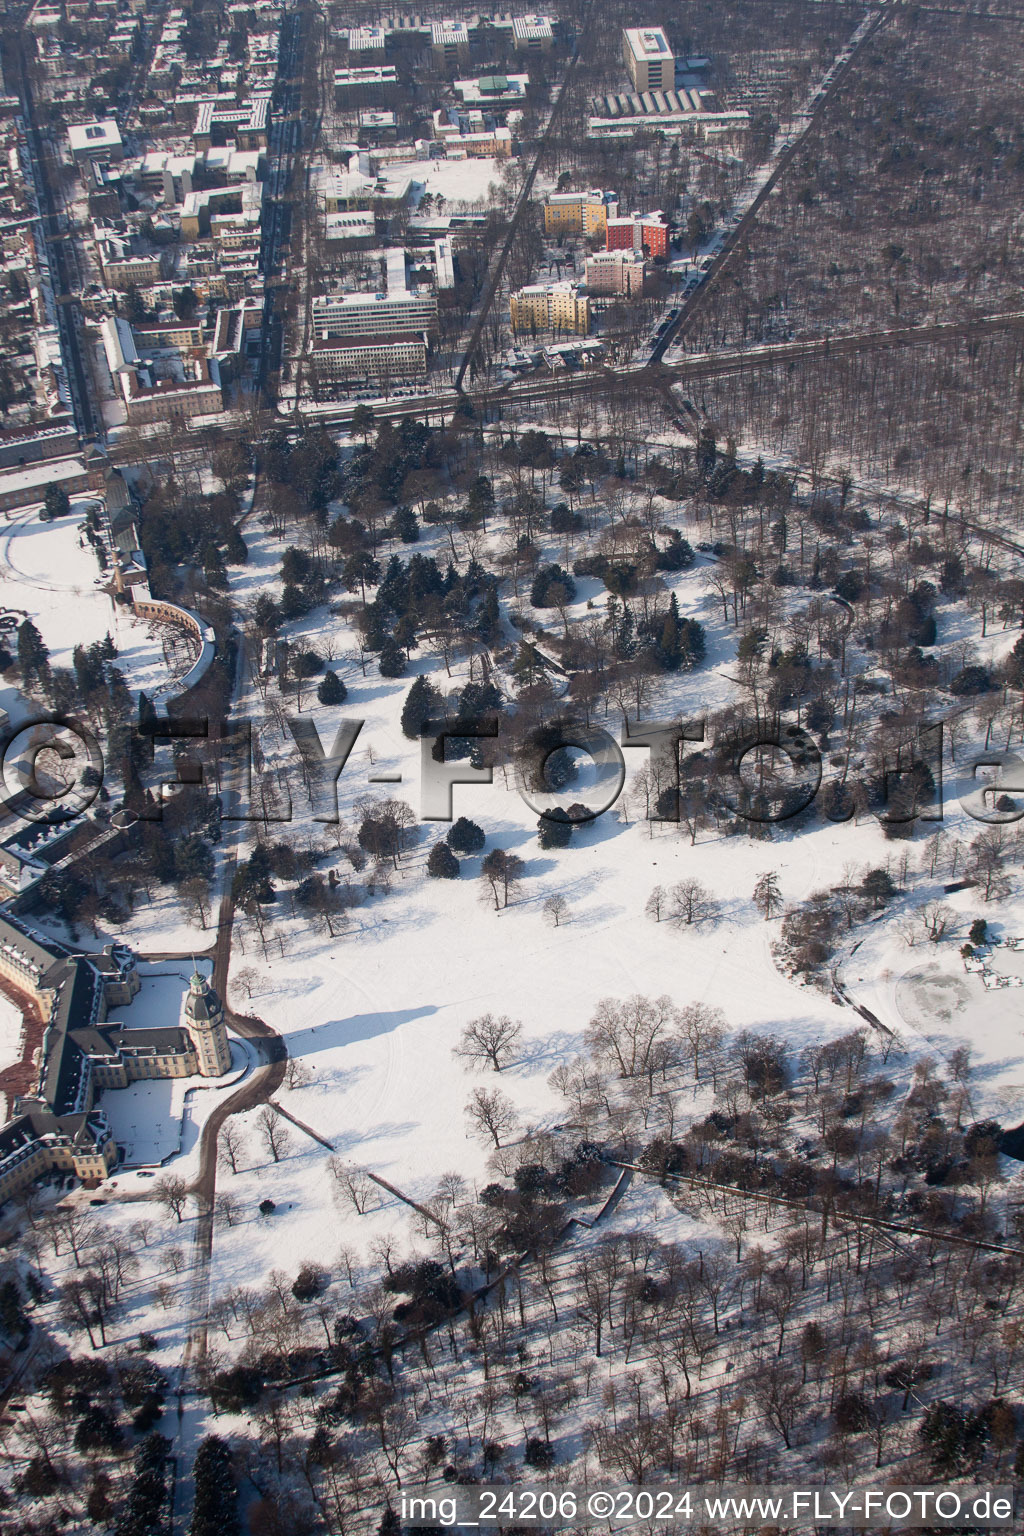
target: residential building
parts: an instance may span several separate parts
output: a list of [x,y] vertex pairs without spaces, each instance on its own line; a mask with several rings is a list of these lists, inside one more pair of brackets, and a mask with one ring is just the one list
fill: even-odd
[[642,296],[644,289],[646,262],[642,254],[624,250],[597,252],[587,259],[585,269],[585,285],[592,294],[615,295],[630,298]]
[[488,122],[483,112],[478,110],[460,111],[450,108],[435,110],[432,116],[434,139],[445,146],[446,158],[473,157],[506,158],[512,153],[512,133],[507,127],[493,126],[493,118]]
[[133,286],[143,287],[158,281],[162,274],[161,255],[157,252],[144,255],[134,255],[120,254],[118,246],[113,242],[100,242],[98,251],[104,282],[107,288],[117,291],[124,291]]
[[675,83],[675,59],[663,30],[659,27],[623,29],[623,58],[637,92],[659,91],[673,88]]
[[510,302],[510,315],[512,328],[515,333],[527,332],[556,331],[587,336],[590,326],[590,301],[570,281],[546,285],[529,285],[512,294]]
[[193,145],[197,151],[205,151],[216,145],[221,146],[232,140],[239,150],[267,150],[270,94],[254,93],[252,97],[239,102],[232,96],[225,99],[203,99],[198,104],[193,132]]
[[341,110],[363,104],[384,104],[394,98],[398,89],[397,69],[393,66],[362,66],[335,70],[334,81],[336,106]]
[[628,216],[608,218],[606,233],[606,251],[631,250],[643,253],[650,257],[659,257],[667,258],[669,230],[662,212],[658,211],[644,215],[634,213]]
[[232,243],[232,238],[241,235],[258,239],[262,216],[263,182],[247,181],[230,186],[189,192],[181,204],[181,237],[183,241],[197,240],[209,235],[215,242]]
[[589,239],[604,236],[609,213],[616,212],[617,205],[613,196],[596,189],[585,192],[549,194],[542,207],[544,233],[558,240],[571,233]]
[[468,60],[470,48],[469,29],[464,21],[443,21],[431,25],[431,50],[436,63],[447,66]]
[[353,58],[382,57],[385,51],[386,37],[384,30],[378,26],[350,28],[347,37],[349,56]]
[[515,49],[521,52],[538,53],[550,51],[553,45],[553,31],[551,19],[541,16],[529,16],[513,19],[512,30]]

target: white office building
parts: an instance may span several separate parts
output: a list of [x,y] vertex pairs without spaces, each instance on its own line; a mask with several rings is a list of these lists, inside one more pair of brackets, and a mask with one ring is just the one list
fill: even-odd
[[675,84],[675,59],[663,30],[657,27],[623,29],[623,57],[636,91],[640,93],[673,89]]

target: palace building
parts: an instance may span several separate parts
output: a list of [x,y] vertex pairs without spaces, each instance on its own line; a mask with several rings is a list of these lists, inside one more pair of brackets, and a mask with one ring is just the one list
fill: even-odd
[[134,953],[126,946],[111,943],[98,954],[78,953],[55,938],[37,932],[11,911],[0,913],[0,975],[41,1010],[46,1025],[36,1090],[15,1100],[13,1115],[0,1131],[0,1203],[46,1173],[67,1170],[89,1185],[102,1181],[117,1165],[118,1149],[99,1100],[104,1090],[117,1089],[144,1078],[220,1077],[230,1069],[230,1049],[221,1001],[208,981],[196,972],[191,979],[178,1026],[157,1028],[129,1027],[108,1022],[108,1008],[132,1003],[140,988]]

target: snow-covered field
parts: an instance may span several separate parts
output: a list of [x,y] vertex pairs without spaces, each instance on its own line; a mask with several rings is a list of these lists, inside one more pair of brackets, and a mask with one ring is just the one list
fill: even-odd
[[[420,851],[408,859],[393,893],[355,912],[349,932],[331,944],[289,921],[283,959],[275,952],[265,966],[268,988],[251,1005],[275,1026],[313,1075],[309,1085],[280,1092],[280,1101],[346,1158],[382,1175],[415,1200],[430,1196],[441,1173],[455,1169],[472,1181],[487,1182],[487,1149],[469,1136],[463,1108],[474,1086],[496,1084],[492,1074],[470,1070],[451,1053],[465,1024],[485,1012],[507,1013],[524,1023],[523,1060],[500,1075],[500,1086],[516,1103],[524,1122],[557,1123],[563,1104],[546,1082],[554,1067],[581,1051],[583,1032],[599,998],[668,993],[678,1005],[702,1000],[723,1008],[731,1026],[777,1030],[798,1046],[851,1027],[851,1014],[780,976],[768,952],[771,933],[745,899],[762,867],[777,867],[788,897],[802,896],[818,882],[817,869],[796,845],[761,847],[742,841],[691,846],[671,829],[654,836],[610,812],[567,851],[539,852],[532,817],[514,790],[456,788],[456,812],[473,816],[488,832],[488,845],[514,850],[528,863],[521,900],[499,913],[480,900],[479,857],[465,860],[460,880],[423,883],[424,853],[444,825],[423,828]],[[330,1225],[322,1222],[326,1149],[296,1133],[287,1159],[231,1181],[232,1191],[290,1207],[255,1235],[223,1232],[215,1248],[215,1289],[239,1282],[241,1270],[277,1263],[282,1250],[329,1263],[342,1237],[359,1248],[396,1218],[393,1206],[362,1218],[340,1209]],[[713,928],[684,933],[643,916],[650,889],[692,874],[712,885],[722,899],[723,920]],[[543,917],[543,900],[556,892],[569,898],[571,917],[556,929]],[[820,858],[837,857],[835,832]]]
[[502,168],[509,164],[507,160],[488,157],[460,160],[435,159],[393,163],[381,168],[380,177],[384,182],[404,182],[411,176],[421,187],[419,198],[426,194],[441,195],[454,210],[469,204],[482,204],[486,201],[489,187],[492,183],[500,184]]
[[49,523],[40,522],[37,509],[22,513],[0,527],[0,600],[6,608],[28,615],[38,626],[53,666],[70,667],[75,645],[89,646],[110,634],[118,651],[116,663],[133,692],[142,689],[152,693],[168,679],[161,640],[166,631],[133,617],[96,584],[101,575],[94,552],[77,527],[94,501],[75,498],[69,516]]
[[[427,1199],[449,1169],[480,1185],[489,1179],[487,1149],[470,1136],[463,1108],[473,1088],[498,1084],[515,1101],[523,1123],[556,1124],[564,1105],[546,1080],[555,1067],[581,1050],[583,1032],[599,998],[668,993],[678,1006],[699,1000],[722,1008],[731,1028],[777,1032],[796,1050],[859,1025],[856,1014],[782,975],[770,949],[779,924],[763,922],[749,899],[760,872],[776,871],[787,907],[836,882],[846,866],[895,868],[907,845],[887,840],[874,817],[843,825],[783,826],[766,842],[701,834],[695,846],[672,826],[645,823],[642,800],[628,788],[647,751],[626,748],[627,791],[614,809],[575,834],[569,850],[540,850],[535,816],[499,769],[492,784],[454,787],[454,816],[467,815],[485,828],[488,846],[513,851],[527,862],[521,893],[506,911],[481,898],[480,856],[463,859],[459,881],[427,879],[425,858],[448,824],[421,820],[389,893],[355,908],[345,933],[331,940],[280,904],[264,958],[256,933],[239,925],[246,951],[232,962],[259,970],[262,980],[251,1001],[236,985],[232,1001],[267,1018],[310,1072],[310,1082],[280,1092],[279,1100],[344,1159],[380,1174],[412,1199]],[[1010,1124],[1024,1118],[1024,1064],[1016,990],[978,991],[977,1008],[947,1021],[908,1015],[898,1003],[899,978],[927,963],[964,975],[958,949],[973,916],[994,916],[971,890],[950,898],[961,920],[942,944],[907,946],[892,919],[942,888],[939,882],[853,935],[862,944],[840,968],[852,999],[868,1005],[915,1052],[944,1057],[966,1040],[984,1065],[976,1098]],[[275,1200],[276,1216],[253,1232],[221,1231],[214,1252],[214,1293],[279,1262],[281,1252],[329,1263],[340,1241],[365,1253],[370,1240],[402,1217],[392,1196],[363,1217],[335,1199],[333,1220],[323,1222],[328,1149],[296,1130],[280,1164],[269,1162],[252,1129],[248,1170],[229,1181],[244,1201]],[[403,737],[398,716],[415,673],[425,671],[444,690],[467,680],[466,663],[455,664],[450,678],[429,649],[416,652],[407,676],[389,681],[370,663],[364,677],[348,629],[319,612],[284,627],[295,643],[325,643],[349,691],[344,706],[326,710],[308,689],[302,712],[312,712],[326,747],[342,717],[365,722],[338,785],[341,815],[354,835],[356,799],[376,793],[404,798],[420,818],[420,745]],[[703,718],[733,695],[736,633],[702,579],[709,560],[701,556],[691,570],[669,578],[681,611],[705,625],[708,656],[694,673],[674,676],[643,708],[644,717]],[[485,1012],[507,1013],[524,1025],[523,1058],[499,1077],[471,1070],[451,1054],[466,1023]],[[715,925],[681,931],[643,915],[650,890],[694,875],[716,896],[721,914]],[[232,576],[241,603],[264,591],[275,594],[282,543],[261,535],[251,540],[250,563]],[[569,623],[606,601],[601,583],[580,577]],[[949,788],[946,828],[967,840],[977,832]],[[544,901],[556,893],[568,899],[570,915],[557,929],[544,917]],[[1013,636],[995,628],[982,647],[982,660],[1002,654]],[[951,645],[968,632],[955,609],[943,616],[943,636]],[[1024,932],[1024,902],[999,912],[1004,930]],[[331,841],[312,823],[286,833],[292,842]],[[297,773],[292,776],[293,815],[300,823],[308,805]],[[329,857],[340,878],[358,883],[342,851]],[[418,550],[446,555],[438,536],[425,529]],[[375,788],[370,775],[400,774],[400,784]],[[919,859],[919,840],[909,846],[912,870]],[[618,739],[621,720],[602,721]],[[560,558],[556,542],[544,558]]]

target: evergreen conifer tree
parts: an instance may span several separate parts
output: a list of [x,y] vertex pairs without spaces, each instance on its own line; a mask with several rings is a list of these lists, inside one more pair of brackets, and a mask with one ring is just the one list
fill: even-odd
[[18,627],[18,662],[24,684],[28,689],[41,682],[45,684],[49,675],[49,653],[40,633],[31,619],[27,618]]
[[427,872],[432,878],[457,879],[460,872],[459,860],[454,856],[446,842],[440,841],[432,848],[427,861]]
[[334,706],[342,704],[347,696],[347,687],[334,671],[327,671],[318,686],[317,695],[319,702],[326,706]]
[[[436,718],[441,708],[442,700],[440,692],[425,675],[419,675],[412,684],[401,713],[401,725],[403,733],[407,738],[414,739],[424,734],[426,724],[432,718]],[[383,672],[383,658],[381,668]]]

